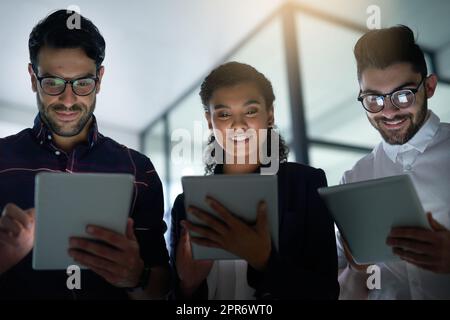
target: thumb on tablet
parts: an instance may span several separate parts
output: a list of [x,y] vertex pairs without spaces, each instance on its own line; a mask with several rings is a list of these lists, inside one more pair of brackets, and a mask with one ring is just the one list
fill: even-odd
[[36,215],[36,213],[35,208],[31,208],[25,211],[28,214],[30,223],[29,225],[32,226],[35,221]]
[[127,228],[126,235],[128,239],[137,241],[136,236],[135,238],[134,227],[134,220],[132,218],[128,218],[127,224]]
[[353,257],[346,241],[343,237],[342,239],[342,242],[345,256],[351,268],[356,271],[361,272],[366,272],[367,268],[371,265],[368,264],[366,265],[364,264],[357,264]]
[[434,231],[442,231],[447,230],[444,226],[435,220],[432,215],[431,212],[427,212],[427,217],[429,224]]
[[183,227],[181,230],[181,240],[179,240],[183,243],[190,243],[190,239],[188,231]]

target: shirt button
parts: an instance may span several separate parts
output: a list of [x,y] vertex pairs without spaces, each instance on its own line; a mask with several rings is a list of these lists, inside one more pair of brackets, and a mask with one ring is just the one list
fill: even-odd
[[410,171],[412,169],[411,164],[410,166],[409,164],[405,166],[404,169],[406,171]]
[[51,135],[48,135],[47,139],[48,137],[48,140],[50,140],[52,139]]
[[55,155],[59,156],[61,154],[60,151],[55,151]]

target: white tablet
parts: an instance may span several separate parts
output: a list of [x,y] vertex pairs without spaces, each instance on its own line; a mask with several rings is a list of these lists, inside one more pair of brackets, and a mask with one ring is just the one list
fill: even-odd
[[[269,226],[273,243],[276,249],[278,249],[278,201],[277,175],[246,174],[244,175],[223,175],[201,176],[187,176],[182,178],[182,183],[184,194],[186,211],[189,206],[195,206],[219,217],[205,201],[205,197],[208,195],[216,199],[237,216],[248,223],[256,223],[257,207],[261,200],[265,200],[267,204]],[[192,243],[193,259],[227,260],[240,258],[224,250],[202,246]],[[187,219],[191,222],[197,224],[203,223],[191,214],[187,213]],[[199,236],[192,232],[191,236]]]
[[68,254],[69,244],[69,238],[73,236],[92,238],[85,231],[87,224],[97,225],[120,233],[125,234],[133,190],[134,176],[127,174],[110,174],[92,173],[80,174],[58,173],[40,173],[36,176],[35,191],[36,225],[33,255],[33,269],[38,270],[57,270],[66,269],[70,265],[76,264]]
[[346,241],[353,257],[358,264],[369,264],[400,259],[392,253],[392,248],[386,245],[386,239],[392,227],[420,227],[429,229],[425,213],[409,175],[396,176],[318,189],[319,193],[326,203],[342,236]]

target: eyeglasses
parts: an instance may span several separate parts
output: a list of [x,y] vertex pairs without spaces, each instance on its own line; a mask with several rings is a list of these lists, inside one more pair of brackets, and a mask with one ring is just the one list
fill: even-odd
[[423,77],[417,87],[412,89],[403,89],[397,90],[387,94],[366,94],[358,96],[357,100],[361,102],[365,110],[371,113],[377,113],[384,109],[385,105],[385,99],[389,96],[391,102],[396,108],[401,109],[407,108],[415,103],[415,95],[418,91],[420,87],[424,82],[425,78]]
[[48,76],[40,77],[36,75],[36,77],[42,89],[47,95],[56,96],[62,94],[65,90],[67,84],[70,84],[74,93],[79,96],[85,96],[89,95],[96,89],[96,85],[98,81],[98,77],[84,77],[72,80],[66,80],[58,77],[52,76]]

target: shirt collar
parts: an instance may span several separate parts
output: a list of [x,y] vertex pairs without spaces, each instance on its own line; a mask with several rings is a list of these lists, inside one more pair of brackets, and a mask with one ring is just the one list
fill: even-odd
[[[35,118],[34,122],[33,131],[38,141],[45,142],[43,141],[48,141],[52,139],[52,131],[48,127],[42,120],[39,113]],[[92,122],[89,130],[88,137],[88,144],[90,148],[97,144],[102,135],[98,132],[98,128],[96,118],[93,114],[92,116]]]
[[430,110],[428,118],[419,130],[409,141],[402,145],[392,145],[383,140],[382,144],[385,152],[390,159],[395,163],[399,153],[414,149],[422,153],[423,153],[435,135],[439,127],[440,121],[439,117]]

